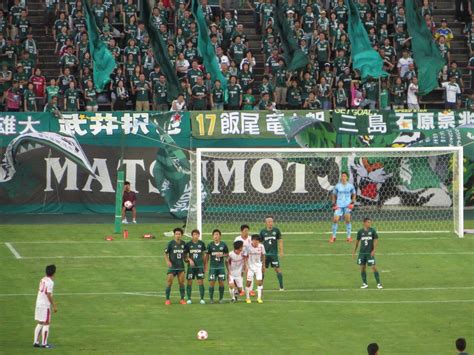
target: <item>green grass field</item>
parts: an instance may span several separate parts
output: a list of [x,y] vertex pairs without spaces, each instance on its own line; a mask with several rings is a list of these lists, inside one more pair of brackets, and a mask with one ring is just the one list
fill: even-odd
[[[0,354],[24,354],[49,351],[60,354],[81,352],[99,354],[146,354],[218,353],[291,354],[365,354],[367,344],[375,341],[381,346],[380,354],[454,354],[454,340],[461,336],[466,337],[472,353],[474,340],[474,240],[471,235],[463,239],[441,234],[381,234],[376,259],[385,289],[377,291],[372,273],[368,271],[369,289],[361,290],[359,269],[351,257],[351,247],[340,237],[336,244],[328,244],[326,235],[285,235],[284,227],[285,256],[282,261],[286,291],[279,293],[274,271],[268,270],[265,278],[264,304],[239,302],[235,304],[179,305],[176,283],[173,288],[172,306],[164,306],[165,268],[163,250],[169,239],[162,235],[174,226],[164,224],[127,226],[130,236],[128,241],[117,235],[112,243],[103,240],[112,230],[112,226],[104,224],[64,225],[0,225],[0,257],[2,268],[0,275]],[[52,319],[50,341],[56,348],[51,350],[33,349],[34,309],[38,284],[48,263],[55,263],[58,269],[55,281],[55,296],[59,309]],[[207,341],[196,341],[196,332],[203,328],[210,334]],[[150,231],[158,237],[154,240],[142,240],[141,235]],[[471,220],[465,228],[474,228]],[[196,285],[192,295],[199,295]]]

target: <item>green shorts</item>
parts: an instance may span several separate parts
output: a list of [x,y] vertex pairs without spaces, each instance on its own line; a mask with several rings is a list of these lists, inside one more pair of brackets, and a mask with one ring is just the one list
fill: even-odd
[[226,276],[225,269],[223,268],[221,269],[210,269],[208,279],[208,281],[224,281],[226,280]]
[[186,275],[186,279],[189,280],[197,279],[198,280],[203,280],[204,278],[204,268],[202,267],[192,267],[194,268],[188,267]]
[[360,265],[364,265],[373,266],[376,264],[375,259],[375,257],[373,257],[369,254],[361,254],[363,255],[359,255],[357,259],[357,264]]
[[272,255],[274,256],[266,256],[265,261],[265,267],[268,268],[269,268],[270,265],[273,268],[279,268],[280,266],[279,261],[279,257],[276,255]]
[[185,271],[183,270],[185,269],[176,268],[172,267],[168,269],[167,274],[172,274],[173,276],[177,276]]

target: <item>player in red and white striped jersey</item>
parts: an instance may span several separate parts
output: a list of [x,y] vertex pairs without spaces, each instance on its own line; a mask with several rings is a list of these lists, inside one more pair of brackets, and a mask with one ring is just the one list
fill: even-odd
[[[54,281],[53,280],[56,269],[56,265],[48,265],[46,268],[46,276],[41,279],[36,302],[35,315],[35,319],[38,323],[34,332],[34,342],[33,346],[36,347],[51,348],[52,346],[48,342],[50,319],[51,321],[51,307],[55,313],[57,312],[57,308],[53,298]],[[40,346],[40,334],[42,337],[42,341]]]
[[250,296],[250,288],[253,278],[255,277],[257,284],[257,299],[258,303],[263,303],[262,297],[263,285],[263,274],[265,271],[265,250],[264,246],[260,242],[260,235],[254,234],[251,238],[252,241],[250,246],[247,247],[244,251],[244,256],[246,256],[247,275],[246,292],[246,303],[251,303]]
[[227,265],[229,276],[229,292],[231,296],[231,301],[234,302],[236,301],[236,288],[239,294],[243,289],[243,280],[242,276],[245,263],[245,259],[242,253],[245,244],[241,241],[235,241],[233,244],[234,250],[230,252],[227,261]]

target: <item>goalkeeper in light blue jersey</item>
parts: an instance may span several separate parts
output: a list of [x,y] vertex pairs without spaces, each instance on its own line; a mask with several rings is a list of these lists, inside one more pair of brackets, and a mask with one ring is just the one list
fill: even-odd
[[334,212],[332,228],[332,235],[329,241],[330,243],[334,243],[336,240],[336,235],[338,227],[338,223],[342,215],[346,224],[347,240],[348,242],[352,242],[351,231],[351,213],[355,203],[356,199],[356,192],[354,186],[347,181],[349,177],[347,172],[342,172],[341,175],[340,182],[336,184],[335,188],[333,189],[332,196],[333,208]]

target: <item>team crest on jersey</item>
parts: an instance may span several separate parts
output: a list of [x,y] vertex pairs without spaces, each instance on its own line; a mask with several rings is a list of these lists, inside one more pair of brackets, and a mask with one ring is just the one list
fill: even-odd
[[272,232],[272,235],[276,235],[276,232]]
[[223,247],[220,247],[219,250],[223,250]]

